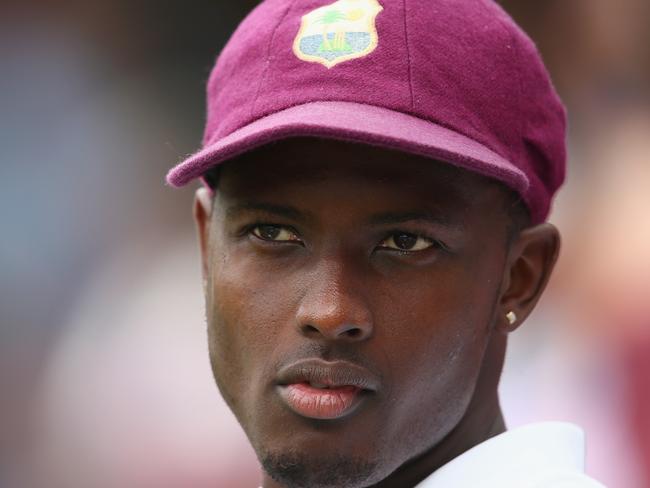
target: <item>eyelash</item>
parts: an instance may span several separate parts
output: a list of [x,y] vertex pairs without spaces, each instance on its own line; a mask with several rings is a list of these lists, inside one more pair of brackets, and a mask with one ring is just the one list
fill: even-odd
[[289,226],[285,225],[271,223],[265,222],[258,222],[253,224],[248,225],[241,230],[238,234],[242,237],[246,236],[253,237],[263,242],[275,245],[286,244],[287,242],[298,243],[302,243],[302,241],[274,241],[269,239],[265,239],[255,235],[254,230],[261,227],[274,227],[282,230],[286,230],[297,236],[300,240],[300,234],[293,228]]
[[429,242],[431,246],[421,250],[404,250],[389,248],[384,246],[380,246],[377,248],[396,253],[400,255],[410,255],[424,252],[430,249],[434,249],[447,250],[447,247],[440,241],[430,237],[425,234],[409,232],[401,230],[394,230],[387,233],[386,237],[380,242],[384,242],[393,237],[405,235],[414,237],[417,239],[421,238]]
[[[437,249],[449,251],[445,244],[438,240],[431,238],[424,234],[418,234],[401,230],[392,230],[379,242],[382,243],[393,237],[404,235],[412,236],[418,238],[422,238],[430,242],[431,246],[423,250],[414,251],[406,250],[400,250],[378,245],[376,249],[392,252],[402,256],[410,255],[420,253],[430,249]],[[276,241],[269,239],[265,239],[256,235],[253,230],[262,227],[274,227],[288,231],[295,235],[300,239],[300,234],[293,228],[289,226],[277,224],[273,224],[264,222],[259,222],[246,226],[240,235],[247,235],[253,237],[258,240],[271,245],[281,245],[289,243],[296,244],[300,244],[304,246],[303,240],[291,241]]]

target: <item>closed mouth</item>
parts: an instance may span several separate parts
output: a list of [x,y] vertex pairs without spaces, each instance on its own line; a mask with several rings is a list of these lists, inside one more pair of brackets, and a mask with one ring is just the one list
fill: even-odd
[[328,362],[318,359],[311,359],[297,362],[281,369],[278,375],[277,386],[281,398],[289,409],[299,415],[307,418],[325,420],[339,419],[351,413],[360,405],[364,398],[378,390],[380,382],[378,378],[365,368],[345,361]]

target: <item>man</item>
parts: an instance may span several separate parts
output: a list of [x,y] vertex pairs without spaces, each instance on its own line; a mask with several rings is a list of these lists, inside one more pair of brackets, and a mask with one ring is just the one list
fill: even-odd
[[208,84],[208,118],[203,149],[169,172],[168,183],[179,187],[200,176],[206,187],[197,191],[194,208],[202,256],[211,363],[218,388],[243,427],[264,468],[264,487],[600,487],[582,473],[582,433],[575,427],[559,423],[541,424],[507,433],[496,393],[508,337],[531,313],[547,283],[559,251],[559,232],[544,220],[565,172],[565,113],[533,44],[491,0],[266,0],[243,22],[221,55]]

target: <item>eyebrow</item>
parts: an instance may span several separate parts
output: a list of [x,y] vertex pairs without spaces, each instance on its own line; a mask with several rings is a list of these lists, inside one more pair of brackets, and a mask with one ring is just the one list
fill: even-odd
[[370,219],[370,223],[374,225],[392,225],[415,221],[422,221],[441,226],[458,229],[463,227],[462,222],[458,221],[453,221],[441,215],[428,212],[407,212],[405,213],[386,213],[375,215]]
[[[409,222],[418,221],[424,222],[453,229],[460,229],[464,227],[460,221],[453,221],[439,214],[430,212],[415,212],[393,213],[390,212],[373,215],[369,220],[369,224],[374,226],[387,225],[395,225]],[[228,218],[236,218],[248,212],[262,212],[297,221],[303,221],[308,220],[309,215],[302,212],[294,207],[274,204],[263,202],[246,202],[229,207],[226,212]]]
[[245,202],[247,203],[238,204],[228,208],[226,212],[228,218],[235,218],[244,213],[249,212],[262,212],[298,221],[305,220],[306,216],[300,211],[293,207],[260,202]]

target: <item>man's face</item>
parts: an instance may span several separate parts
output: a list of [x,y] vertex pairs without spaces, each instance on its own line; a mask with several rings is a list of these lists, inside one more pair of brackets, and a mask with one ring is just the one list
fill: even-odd
[[206,238],[206,296],[211,364],[221,392],[242,425],[268,473],[286,486],[366,486],[383,480],[398,467],[441,442],[471,409],[482,408],[475,396],[494,394],[497,382],[499,365],[502,348],[492,346],[504,338],[493,330],[506,259],[508,218],[505,211],[505,193],[498,184],[442,163],[375,148],[313,139],[295,139],[261,149],[223,167]]

